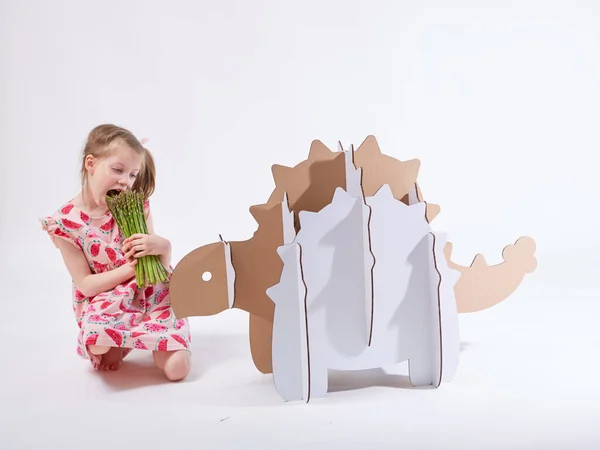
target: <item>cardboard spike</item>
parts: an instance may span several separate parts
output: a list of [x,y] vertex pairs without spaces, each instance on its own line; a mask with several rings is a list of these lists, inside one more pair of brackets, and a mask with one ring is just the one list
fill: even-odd
[[368,197],[373,195],[382,185],[386,183],[390,185],[396,199],[400,200],[413,190],[418,174],[420,167],[420,161],[417,159],[413,159],[402,162],[388,155],[382,154],[375,138],[371,135],[361,144],[354,154],[355,166],[361,168],[363,172],[363,180],[362,184],[364,195]]
[[282,165],[274,164],[271,169],[272,169],[272,173],[276,186],[282,183],[289,177],[293,170],[293,168],[286,166]]
[[385,183],[376,191],[372,197],[376,198],[383,197],[388,201],[392,200],[394,197],[392,191],[392,190],[389,184]]
[[358,147],[357,152],[372,154],[381,154],[381,150],[377,141],[376,137],[373,135],[368,135],[364,140]]
[[322,141],[318,140],[313,140],[310,147],[308,160],[316,160],[329,159],[333,153]]
[[262,215],[263,211],[264,213],[265,205],[254,205],[249,208],[249,211],[252,216],[258,224],[260,224]]
[[458,309],[459,313],[471,313],[487,309],[503,301],[511,295],[523,280],[526,274],[534,272],[537,267],[537,261],[534,255],[536,248],[534,240],[530,237],[524,236],[504,248],[502,255],[504,262],[489,267],[483,255],[477,254],[469,268],[452,262],[452,243],[447,242],[444,253],[449,267],[461,272],[461,277],[455,287]]
[[432,204],[428,203],[427,206],[426,213],[426,217],[429,223],[430,223],[440,214],[441,210],[440,206],[436,204]]

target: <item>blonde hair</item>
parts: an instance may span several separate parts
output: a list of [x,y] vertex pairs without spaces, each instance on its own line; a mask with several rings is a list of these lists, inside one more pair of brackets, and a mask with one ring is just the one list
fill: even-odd
[[141,169],[132,187],[132,189],[142,193],[145,198],[149,198],[154,191],[155,187],[156,172],[154,160],[151,154],[130,131],[112,124],[102,124],[92,129],[88,136],[87,141],[84,147],[82,157],[82,162],[80,171],[82,188],[87,183],[87,171],[85,167],[85,161],[88,154],[100,159],[110,156],[109,145],[115,141],[120,140],[129,147],[143,156],[143,160]]

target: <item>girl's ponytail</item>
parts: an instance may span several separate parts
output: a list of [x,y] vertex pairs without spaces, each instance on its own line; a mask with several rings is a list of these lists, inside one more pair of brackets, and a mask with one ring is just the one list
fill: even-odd
[[137,176],[132,188],[134,190],[142,193],[145,199],[149,198],[153,193],[155,189],[156,173],[154,159],[150,151],[143,147],[143,161],[141,169]]

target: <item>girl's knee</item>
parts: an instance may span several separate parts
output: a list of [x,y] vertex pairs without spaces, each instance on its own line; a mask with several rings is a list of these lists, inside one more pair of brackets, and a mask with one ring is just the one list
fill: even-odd
[[166,377],[171,381],[180,381],[186,378],[189,373],[191,366],[191,355],[189,351],[185,350],[177,350],[179,351],[167,352],[155,352],[155,361],[159,362],[163,362],[162,367]]
[[111,348],[107,346],[89,345],[87,348],[88,352],[94,355],[102,355],[107,353],[110,349]]

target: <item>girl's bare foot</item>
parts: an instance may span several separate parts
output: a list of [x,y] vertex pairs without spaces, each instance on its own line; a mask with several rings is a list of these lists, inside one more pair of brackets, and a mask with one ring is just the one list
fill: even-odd
[[114,370],[119,370],[124,354],[123,349],[116,347],[90,346],[88,347],[91,363],[95,370],[103,371]]
[[189,373],[191,363],[190,352],[186,350],[179,350],[175,351],[154,351],[153,355],[156,366],[160,369],[163,370],[167,378],[171,381],[179,381],[184,379]]

